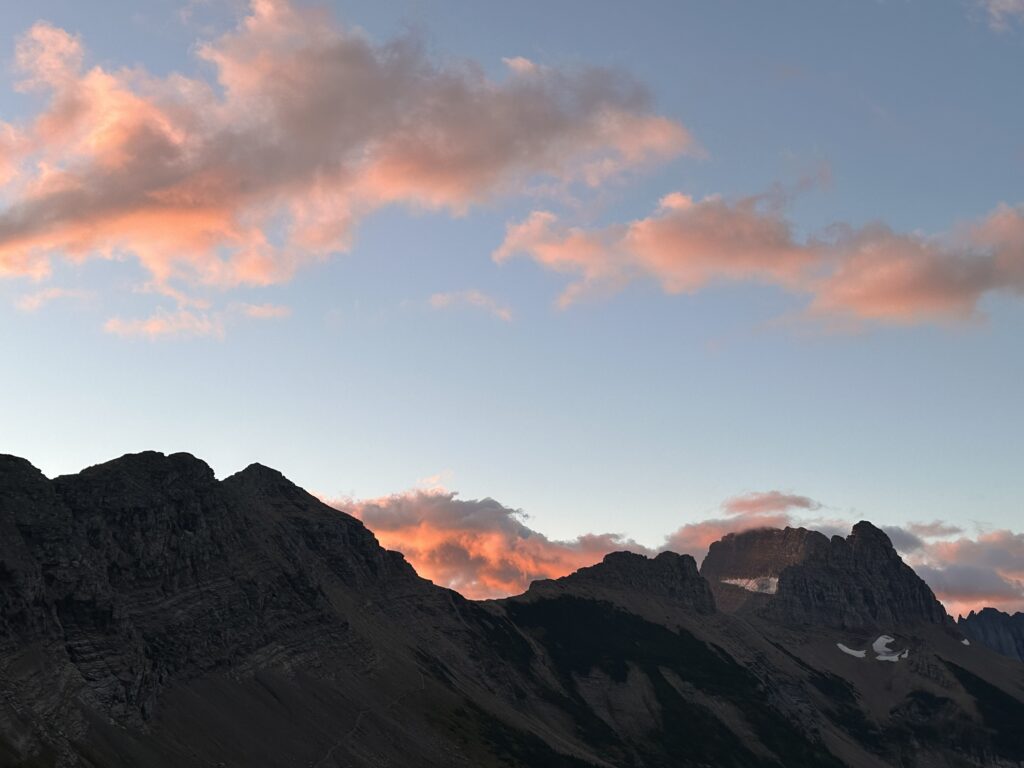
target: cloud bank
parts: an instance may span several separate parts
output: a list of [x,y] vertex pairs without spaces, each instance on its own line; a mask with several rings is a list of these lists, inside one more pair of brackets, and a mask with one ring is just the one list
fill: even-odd
[[[666,536],[661,546],[651,549],[617,533],[585,534],[567,542],[551,539],[529,527],[524,512],[507,507],[492,499],[461,500],[451,491],[435,487],[366,501],[347,500],[330,503],[362,520],[387,548],[402,551],[421,575],[472,598],[490,598],[522,593],[534,579],[559,577],[600,560],[609,551],[628,550],[651,556],[662,549],[694,555],[699,565],[711,543],[731,532],[773,527],[804,526],[831,535],[847,535],[853,522],[820,516],[823,506],[809,497],[775,490],[741,495],[723,501],[720,516],[686,524]],[[971,539],[959,528],[938,520],[884,528],[896,547],[953,615],[988,605],[1009,611],[1024,610],[1024,535],[1003,530],[982,533]]]
[[179,301],[184,287],[220,290],[242,285],[265,286],[288,280],[300,268],[348,248],[359,219],[390,203],[461,214],[474,205],[538,182],[591,185],[696,148],[684,126],[653,113],[647,91],[622,74],[599,69],[566,72],[510,58],[505,78],[493,80],[474,61],[437,63],[414,36],[378,44],[337,23],[326,11],[296,7],[285,0],[254,0],[237,28],[196,48],[199,59],[215,74],[213,82],[176,73],[160,78],[141,68],[91,67],[81,39],[64,30],[40,21],[19,39],[16,51],[17,88],[39,99],[39,112],[21,124],[0,124],[0,275],[45,279],[54,260],[136,259],[146,274],[149,288],[178,302],[175,311],[164,310],[145,321],[112,319],[107,328],[116,333],[135,328],[206,327],[207,321]]
[[653,280],[668,294],[692,293],[711,284],[742,281],[766,283],[809,298],[807,315],[886,324],[908,324],[928,322],[960,322],[979,317],[979,302],[988,294],[1024,295],[1024,207],[1002,206],[953,235],[938,237],[899,233],[881,224],[857,228],[836,224],[821,238],[798,239],[777,201],[770,196],[757,196],[731,201],[715,196],[698,199],[676,192],[664,197],[652,215],[620,225],[591,229],[567,226],[551,211],[535,211],[523,221],[509,224],[504,241],[492,255],[498,263],[522,254],[545,268],[569,275],[572,280],[557,301],[563,308],[588,295],[610,293],[637,279]]

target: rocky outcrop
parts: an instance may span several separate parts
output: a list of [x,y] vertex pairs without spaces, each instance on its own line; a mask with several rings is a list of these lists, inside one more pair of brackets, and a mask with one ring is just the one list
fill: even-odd
[[800,563],[807,559],[813,551],[828,548],[828,538],[822,534],[802,528],[788,528],[782,529],[758,529],[741,533],[731,533],[711,544],[701,567],[701,573],[709,582],[721,609],[731,612],[760,609],[766,605],[770,596],[777,592],[780,573],[786,568]]
[[851,628],[883,627],[919,623],[944,624],[950,622],[945,611],[930,589],[899,556],[885,533],[868,522],[858,522],[848,537],[834,536],[830,539],[820,533],[800,528],[754,530],[730,535],[711,545],[701,571],[714,587],[721,603],[735,607],[739,605],[737,589],[760,594],[754,605],[758,611],[788,624]]
[[714,597],[707,582],[700,574],[693,557],[664,551],[653,558],[626,551],[620,551],[607,554],[601,563],[580,569],[569,575],[558,579],[540,580],[532,583],[527,593],[527,597],[570,595],[593,597],[618,594],[634,601],[640,596],[664,600],[698,614],[709,614],[715,611]]
[[1024,662],[1024,613],[1018,612],[1012,615],[993,608],[985,608],[978,612],[972,611],[965,617],[959,617],[957,623],[958,629],[971,641],[987,647],[1000,654]]

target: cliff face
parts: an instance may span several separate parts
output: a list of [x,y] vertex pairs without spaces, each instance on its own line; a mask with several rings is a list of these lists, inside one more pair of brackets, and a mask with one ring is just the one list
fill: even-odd
[[371,597],[384,591],[413,592],[429,587],[397,553],[384,552],[360,522],[332,511],[273,471],[255,465],[220,483],[206,464],[190,456],[147,453],[129,456],[50,482],[24,460],[0,457],[0,630],[7,659],[23,660],[34,656],[43,661],[41,670],[17,662],[5,665],[4,683],[25,693],[23,705],[49,723],[59,722],[73,739],[85,733],[86,722],[77,705],[117,722],[139,726],[152,716],[161,691],[169,684],[215,670],[255,668],[272,659],[275,664],[300,665],[316,660],[321,649],[346,645],[351,639],[346,620],[332,607],[327,591],[335,584]]
[[738,605],[736,588],[767,595],[756,603],[756,609],[789,624],[853,628],[882,627],[922,622],[941,625],[949,622],[945,611],[928,586],[902,561],[884,532],[867,522],[859,522],[847,538],[836,536],[829,539],[820,533],[803,529],[757,530],[729,535],[712,545],[700,571],[732,606]]
[[[385,551],[360,521],[324,505],[275,471],[256,464],[219,482],[206,464],[186,454],[143,453],[50,481],[24,460],[0,455],[0,765],[106,768],[204,766],[535,766],[765,766],[1012,765],[1024,759],[1024,742],[1016,728],[1024,717],[1020,664],[967,645],[936,614],[930,596],[875,528],[861,523],[846,540],[800,531],[755,532],[714,544],[701,576],[689,555],[616,553],[563,579],[536,582],[524,596],[476,603],[421,579],[398,553]],[[913,653],[892,664],[846,655],[836,643],[872,642],[863,627],[884,622]],[[765,602],[747,617],[720,612],[711,588],[722,579],[738,580],[749,595],[763,577],[778,579],[776,591],[756,592]]]
[[985,608],[978,612],[973,611],[966,617],[959,617],[957,625],[967,638],[1009,658],[1024,661],[1024,613],[1019,612],[1011,615],[993,608]]

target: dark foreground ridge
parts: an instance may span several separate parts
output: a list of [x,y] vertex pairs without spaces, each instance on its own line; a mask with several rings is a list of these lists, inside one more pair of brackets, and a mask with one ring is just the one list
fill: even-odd
[[1007,766],[1024,764],[1024,664],[984,648],[1007,636],[984,612],[955,625],[877,527],[861,522],[846,539],[795,529],[729,536],[713,546],[700,571],[689,555],[616,553],[563,579],[536,582],[523,596],[476,603],[420,578],[399,553],[385,551],[361,522],[322,503],[273,470],[256,464],[219,482],[206,464],[188,454],[135,454],[50,481],[24,459],[0,455],[0,766],[319,766],[558,766]]

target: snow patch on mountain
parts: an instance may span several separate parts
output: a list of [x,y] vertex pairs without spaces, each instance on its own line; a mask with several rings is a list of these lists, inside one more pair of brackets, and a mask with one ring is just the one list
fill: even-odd
[[728,584],[740,587],[748,591],[763,594],[773,594],[777,593],[779,578],[774,576],[760,576],[762,577],[744,578],[737,578],[721,579],[722,583]]
[[856,650],[849,647],[841,643],[836,643],[837,647],[843,652],[851,656],[859,658],[863,658],[867,655],[865,650]]

